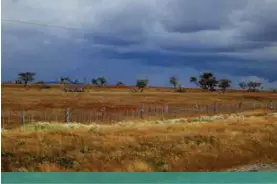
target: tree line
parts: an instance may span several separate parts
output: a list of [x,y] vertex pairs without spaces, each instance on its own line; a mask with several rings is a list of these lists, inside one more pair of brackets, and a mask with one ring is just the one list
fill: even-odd
[[[204,72],[198,77],[194,76],[190,77],[190,82],[195,84],[195,85],[201,89],[208,91],[215,91],[218,89],[225,93],[227,89],[231,87],[231,85],[232,81],[230,79],[224,78],[218,80],[214,74],[210,72]],[[262,83],[253,81],[250,81],[246,82],[239,82],[238,85],[241,89],[246,90],[250,92],[255,92],[259,91],[264,88],[262,87]],[[26,72],[22,73],[18,73],[18,79],[14,82],[17,84],[24,84],[24,87],[26,87],[28,83],[33,82],[35,79],[36,73],[30,72]],[[107,79],[104,77],[97,77],[99,78],[95,78],[91,79],[91,82],[88,82],[86,78],[84,78],[84,83],[86,84],[90,84],[101,87],[107,85]],[[184,92],[185,90],[180,83],[177,77],[173,76],[169,78],[169,82],[177,92]],[[136,86],[138,89],[138,91],[143,92],[143,89],[148,86],[150,80],[146,79],[138,79],[136,82]],[[77,84],[78,80],[73,81],[68,77],[60,77],[60,84],[64,84],[73,83]],[[120,81],[115,84],[118,86],[124,86],[123,82]],[[39,83],[43,84],[43,80],[37,83]]]

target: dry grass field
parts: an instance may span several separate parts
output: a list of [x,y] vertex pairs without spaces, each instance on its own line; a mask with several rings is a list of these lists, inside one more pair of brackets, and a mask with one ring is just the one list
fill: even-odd
[[102,104],[110,106],[121,106],[122,108],[125,106],[130,107],[138,105],[142,103],[147,104],[162,104],[166,103],[175,106],[182,106],[200,104],[209,104],[215,102],[236,103],[242,101],[247,102],[251,101],[264,102],[271,100],[277,100],[277,94],[269,93],[268,92],[252,93],[233,91],[224,94],[217,92],[202,92],[201,90],[187,89],[187,93],[176,93],[173,89],[167,88],[148,88],[142,93],[135,93],[131,91],[132,87],[106,87],[102,88],[96,87],[88,87],[86,92],[82,93],[65,93],[62,88],[62,86],[55,86],[51,89],[46,89],[42,90],[37,86],[31,86],[26,89],[22,86],[14,85],[2,85],[2,108],[7,109],[33,109],[56,108],[64,108],[68,107],[84,109],[89,109]]
[[[193,117],[181,117],[172,123],[167,120],[154,121],[150,123],[146,120],[142,121],[137,120],[125,125],[116,123],[108,125],[77,125],[70,128],[64,124],[57,123],[47,124],[29,124],[23,127],[14,126],[11,130],[2,131],[2,171],[129,171],[219,171],[238,166],[260,162],[277,162],[277,118],[272,115],[267,115],[268,110],[253,110],[246,112],[239,112],[243,117],[237,117],[226,114],[212,120],[198,120]],[[110,87],[102,88],[89,87],[85,93],[65,93],[60,86],[54,86],[50,89],[41,90],[38,86],[31,86],[27,89],[14,85],[2,85],[2,110],[19,110],[23,108],[35,111],[39,111],[46,108],[56,110],[67,107],[88,110],[102,105],[119,108],[131,108],[142,104],[166,104],[179,108],[199,104],[210,104],[216,102],[227,104],[243,102],[267,103],[272,100],[277,102],[277,95],[269,92],[252,93],[233,91],[223,94],[216,92],[211,93],[188,88],[186,93],[177,93],[168,88],[148,88],[142,93],[132,93],[130,87],[114,88]]]
[[244,118],[240,117],[231,117],[224,119],[207,122],[200,122],[180,120],[179,124],[138,125],[126,126],[116,126],[108,125],[101,127],[87,127],[77,126],[74,128],[70,128],[53,124],[47,125],[30,125],[22,129],[16,129],[8,131],[2,133],[2,171],[38,171],[47,172],[52,171],[56,172],[61,171],[174,171],[222,171],[233,167],[261,162],[268,163],[277,162],[277,117],[267,115],[263,112],[256,111],[246,114]]

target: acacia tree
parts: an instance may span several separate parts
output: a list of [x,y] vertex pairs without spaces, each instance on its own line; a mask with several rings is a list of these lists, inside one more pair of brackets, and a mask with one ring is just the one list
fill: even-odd
[[227,79],[223,79],[219,80],[219,82],[218,87],[221,88],[222,92],[225,93],[227,88],[229,88],[231,85],[231,80]]
[[218,82],[216,79],[216,78],[213,73],[209,72],[206,72],[202,73],[199,77],[199,79],[196,78],[198,77],[194,77],[194,76],[190,78],[190,82],[194,83],[201,88],[205,90],[214,91],[215,91],[215,87],[217,86]]
[[21,81],[23,81],[24,85],[24,87],[26,87],[29,81],[30,82],[34,81],[34,78],[36,74],[31,72],[26,72],[24,73],[19,73],[18,75],[19,77],[17,78]]
[[177,77],[172,76],[171,78],[170,76],[169,82],[172,86],[173,84],[173,86],[176,90],[176,88],[179,82],[178,81]]
[[147,87],[148,83],[148,79],[138,79],[136,85],[137,88],[142,92],[143,92],[144,88]]

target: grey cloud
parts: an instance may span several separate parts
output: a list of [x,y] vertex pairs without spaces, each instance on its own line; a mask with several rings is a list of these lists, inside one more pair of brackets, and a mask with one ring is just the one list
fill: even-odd
[[206,30],[218,30],[224,27],[230,27],[231,22],[229,16],[232,12],[238,9],[242,9],[246,4],[246,0],[233,0],[231,1],[227,0],[221,1],[223,0],[212,0],[205,2],[201,0],[188,1],[184,0],[174,0],[172,1],[168,1],[167,7],[166,7],[168,11],[165,12],[161,18],[164,25],[166,29],[170,32],[184,32],[182,33],[190,32],[194,32]]
[[[49,41],[52,48],[63,48],[60,52],[68,52],[65,46],[72,44],[86,59],[99,57],[102,53],[103,60],[121,54],[126,58],[137,57],[149,57],[148,62],[150,66],[157,65],[171,66],[170,61],[150,61],[154,54],[169,53],[171,57],[183,57],[183,61],[179,60],[179,66],[186,67],[194,62],[205,64],[206,60],[215,58],[215,63],[222,67],[230,66],[229,62],[234,63],[243,69],[236,71],[231,69],[227,72],[237,75],[242,75],[238,71],[248,71],[247,67],[252,67],[250,74],[257,72],[261,77],[267,75],[267,73],[258,61],[263,61],[264,66],[274,66],[270,68],[270,81],[274,80],[273,73],[277,71],[273,62],[277,60],[276,50],[277,40],[277,28],[277,1],[271,0],[211,0],[207,1],[201,0],[125,0],[69,0],[49,0],[45,1],[37,0],[12,1],[8,0],[2,0],[2,17],[19,20],[77,28],[75,31],[63,29],[31,26],[2,22],[2,29],[6,30],[3,37],[6,49],[3,49],[6,57],[16,57],[16,51],[21,50],[30,55],[34,52],[40,53],[41,49],[45,49],[45,40]],[[28,49],[24,48],[24,41],[28,37]],[[79,46],[73,45],[72,40],[78,42]],[[226,57],[233,59],[226,61]],[[14,39],[19,36],[22,39]],[[79,63],[76,67],[83,65]],[[152,54],[142,54],[144,52]]]
[[248,40],[257,41],[272,42],[276,42],[277,40],[277,23],[276,19],[277,15],[277,1],[273,0],[263,0],[265,1],[257,0],[251,0],[246,7],[241,13],[238,19],[238,25],[240,29],[242,36],[243,36]]

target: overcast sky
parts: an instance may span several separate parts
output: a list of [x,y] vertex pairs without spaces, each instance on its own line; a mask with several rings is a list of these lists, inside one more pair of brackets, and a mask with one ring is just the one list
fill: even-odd
[[256,80],[264,83],[265,88],[277,86],[277,0],[42,0],[2,0],[2,19],[5,19],[64,27],[68,29],[12,22],[2,21],[2,80],[15,80],[18,72],[28,71],[37,73],[37,80],[55,81],[61,76],[67,76],[82,81],[84,77],[89,79],[100,76],[106,76],[110,83],[121,81],[128,84],[134,84],[137,78],[148,77],[151,85],[168,85],[168,78],[174,75],[178,77],[184,86],[193,86],[189,82],[189,77],[194,75],[198,76],[201,72],[210,71],[216,73],[219,78],[226,77],[232,79],[234,87],[241,80]]

